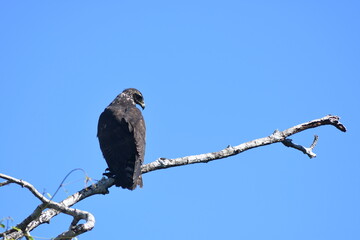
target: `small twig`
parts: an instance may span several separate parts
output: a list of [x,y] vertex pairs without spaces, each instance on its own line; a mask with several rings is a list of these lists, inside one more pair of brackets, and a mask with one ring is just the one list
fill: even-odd
[[88,177],[84,169],[80,168],[76,168],[76,169],[71,170],[64,178],[55,192],[52,196],[50,200],[52,200],[56,195],[60,189],[64,184],[65,181],[73,172],[78,171],[82,171],[86,177],[87,179]]
[[34,186],[27,182],[23,180],[17,179],[7,175],[3,174],[0,173],[0,178],[6,179],[7,180],[11,183],[15,183],[30,190],[31,194],[32,192],[34,196],[38,198],[41,202],[46,203],[49,201],[47,198],[38,191],[37,190]]
[[316,156],[316,154],[312,151],[316,145],[318,141],[318,136],[316,135],[314,135],[314,139],[312,144],[309,148],[303,147],[305,146],[295,144],[292,139],[288,139],[288,138],[281,142],[285,145],[285,146],[294,148],[295,149],[299,150],[305,154],[308,155],[309,158],[315,158]]
[[7,185],[11,183],[9,180],[8,181],[2,182],[0,183],[0,187],[6,186]]
[[319,138],[318,135],[314,135],[314,139],[312,145],[311,143],[310,149],[313,149],[316,145],[318,141]]

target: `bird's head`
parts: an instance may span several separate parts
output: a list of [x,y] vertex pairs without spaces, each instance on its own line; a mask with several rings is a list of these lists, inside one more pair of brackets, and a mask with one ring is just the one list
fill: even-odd
[[142,109],[145,109],[145,104],[144,99],[142,93],[138,90],[134,88],[128,88],[123,91],[123,94],[127,95],[130,98],[135,102],[133,103],[140,105]]

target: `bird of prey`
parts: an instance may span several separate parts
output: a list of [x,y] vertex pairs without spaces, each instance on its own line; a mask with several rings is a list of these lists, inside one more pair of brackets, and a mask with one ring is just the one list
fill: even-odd
[[144,160],[145,146],[145,135],[146,129],[144,120],[141,111],[136,107],[136,103],[144,109],[145,105],[143,97],[140,91],[133,88],[128,88],[118,95],[102,113],[99,118],[97,135],[100,145],[101,150],[108,166],[107,171],[104,175],[114,178],[116,186],[131,190],[135,189],[137,185],[142,186],[141,166]]

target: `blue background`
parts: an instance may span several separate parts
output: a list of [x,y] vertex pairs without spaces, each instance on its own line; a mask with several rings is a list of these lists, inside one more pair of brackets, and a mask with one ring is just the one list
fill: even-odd
[[[310,159],[299,151],[276,144],[251,150],[233,157],[209,163],[185,166],[144,174],[144,188],[132,192],[113,187],[108,195],[94,196],[79,203],[74,207],[92,212],[96,219],[95,228],[78,239],[297,239],[301,240],[360,239],[360,187],[358,141],[359,136],[360,44],[360,6],[359,1],[154,1],[1,1],[0,6],[0,132],[0,172],[28,181],[44,193],[53,194],[66,174],[74,168],[83,168],[94,181],[101,178],[106,165],[99,148],[96,133],[98,115],[124,88],[135,87],[142,91],[147,107],[143,112],[147,125],[146,164],[160,157],[173,158],[221,150],[227,146],[270,135],[276,129],[283,130],[294,125],[331,114],[339,115],[349,131],[345,134],[330,126],[321,127],[298,134],[292,138],[297,143],[310,146],[314,134],[319,134],[319,142],[315,150],[318,158]],[[12,225],[17,224],[32,212],[39,203],[26,189],[14,185],[0,188],[0,218],[13,217]],[[66,230],[72,219],[68,216],[58,216],[48,225],[43,225],[31,233],[36,237],[51,238]],[[54,199],[59,201],[85,186],[83,173],[79,171],[70,176]]]

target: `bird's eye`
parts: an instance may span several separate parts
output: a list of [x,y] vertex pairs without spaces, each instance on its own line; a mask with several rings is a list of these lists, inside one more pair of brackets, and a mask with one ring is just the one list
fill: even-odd
[[135,97],[136,101],[141,102],[143,101],[143,97],[142,96],[138,94],[134,94],[134,99]]

